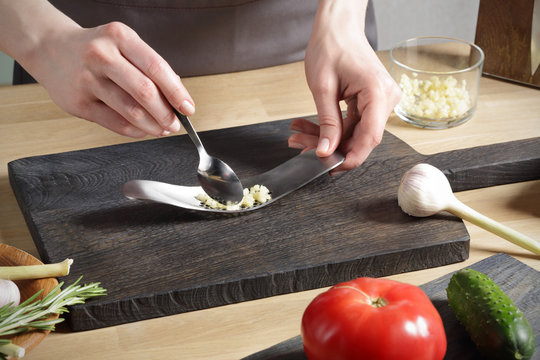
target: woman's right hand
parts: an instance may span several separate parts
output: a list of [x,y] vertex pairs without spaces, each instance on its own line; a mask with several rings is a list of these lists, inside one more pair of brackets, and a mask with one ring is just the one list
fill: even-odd
[[142,137],[146,135],[159,136],[180,130],[180,123],[171,109],[171,105],[184,114],[191,115],[195,110],[193,100],[179,78],[166,61],[138,36],[134,30],[121,23],[115,22],[93,28],[84,29],[45,0],[0,0],[0,49],[20,63],[49,93],[54,102],[70,114],[92,121],[120,134],[133,137]]
[[160,56],[131,29],[122,23],[114,22],[99,27],[87,29],[76,27],[66,33],[61,33],[56,37],[44,39],[33,54],[37,59],[30,68],[31,73],[47,90],[53,100],[68,113],[91,121],[120,134],[132,137],[142,137],[146,135],[159,136],[178,131],[180,127],[180,123],[171,109],[171,105],[186,115],[191,115],[195,110],[193,101],[180,79],[164,59]]

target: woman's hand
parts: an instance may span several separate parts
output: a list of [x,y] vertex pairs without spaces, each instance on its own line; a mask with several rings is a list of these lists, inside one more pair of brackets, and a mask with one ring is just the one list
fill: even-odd
[[[306,51],[305,66],[307,81],[314,98],[318,114],[318,125],[303,119],[294,120],[291,125],[292,130],[299,131],[289,138],[289,146],[297,148],[308,149],[317,148],[317,154],[322,157],[331,155],[338,147],[346,156],[344,163],[334,170],[333,174],[355,168],[361,164],[381,141],[387,119],[400,98],[401,94],[400,89],[388,73],[369,44],[364,34],[364,20],[367,1],[354,0],[350,1],[322,1],[316,16],[312,35]],[[347,115],[343,118],[339,102],[345,100],[347,107]]]
[[186,114],[191,115],[194,111],[193,101],[179,78],[165,61],[153,50],[131,29],[120,23],[112,23],[90,29],[75,28],[70,34],[63,35],[58,39],[47,39],[42,46],[45,55],[37,67],[36,78],[48,91],[54,101],[71,114],[97,123],[120,134],[135,137],[147,135],[159,136],[180,130],[180,125],[169,104]]
[[[21,44],[12,43],[14,57],[49,93],[52,99],[68,113],[97,123],[117,133],[133,137],[141,137],[147,135],[159,136],[178,131],[181,125],[171,109],[171,105],[185,114],[190,115],[194,112],[194,102],[178,77],[165,60],[146,44],[132,29],[121,23],[112,23],[89,29],[82,28],[45,1],[36,6],[35,0],[31,0],[26,11],[21,11],[22,5],[3,4],[3,7],[10,7],[20,19],[19,23],[27,23],[19,31],[24,34]],[[32,16],[32,20],[27,20],[26,16]]]

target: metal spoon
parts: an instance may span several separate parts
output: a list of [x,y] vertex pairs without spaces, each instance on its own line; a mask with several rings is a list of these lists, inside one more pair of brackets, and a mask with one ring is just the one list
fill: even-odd
[[197,176],[203,190],[212,198],[222,203],[237,203],[241,201],[243,197],[243,187],[238,177],[232,169],[223,161],[208,154],[203,146],[197,133],[193,127],[187,116],[183,115],[173,108],[174,112],[186,130],[190,138],[196,147],[199,154],[199,163],[197,172]]
[[344,161],[344,156],[337,151],[329,157],[319,158],[314,149],[300,154],[272,169],[264,173],[245,179],[244,184],[248,187],[259,184],[267,187],[270,191],[272,197],[270,201],[250,208],[241,208],[233,210],[221,210],[204,207],[196,197],[201,194],[202,188],[198,186],[183,186],[148,180],[132,180],[125,183],[122,187],[122,194],[131,199],[147,200],[171,205],[187,209],[207,212],[228,213],[237,213],[255,210],[267,205],[281,198],[335,168]]

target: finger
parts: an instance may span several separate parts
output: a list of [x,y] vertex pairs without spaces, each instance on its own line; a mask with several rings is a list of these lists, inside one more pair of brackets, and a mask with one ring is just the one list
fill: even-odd
[[147,134],[158,136],[162,135],[164,130],[152,117],[149,113],[126,92],[108,79],[101,79],[93,89],[94,95],[118,114],[126,121]]
[[346,100],[347,108],[347,115],[343,119],[342,143],[351,137],[353,133],[355,127],[360,120],[360,116],[358,112],[358,107],[357,103],[356,96],[354,96]]
[[147,135],[144,131],[134,126],[129,122],[124,119],[124,118],[101,101],[94,101],[89,107],[89,112],[93,115],[85,117],[90,121],[100,125],[103,127],[108,129],[121,135],[136,138],[140,138]]
[[126,92],[143,108],[150,114],[152,123],[153,121],[162,128],[172,131],[177,131],[180,127],[178,121],[168,103],[167,103],[157,87],[153,82],[129,62],[124,60],[105,71],[105,75]]
[[384,102],[373,102],[367,105],[362,114],[361,120],[354,129],[352,137],[343,143],[343,149],[346,154],[346,158],[342,165],[337,170],[350,170],[362,164],[367,158],[372,151],[382,140],[383,134],[388,114]]
[[290,148],[303,149],[312,149],[317,147],[318,141],[318,136],[311,135],[303,133],[295,133],[290,136],[288,140],[288,145]]
[[341,112],[337,98],[337,91],[331,90],[329,91],[313,92],[315,102],[317,110],[320,129],[320,134],[317,149],[317,155],[323,157],[331,155],[335,150],[341,141],[342,129],[342,119]]
[[[165,98],[154,81],[135,65],[140,57],[144,59],[150,56],[160,58],[135,32],[128,27],[120,23],[110,23],[100,28],[107,42],[105,48],[97,50],[96,61],[101,67],[101,73],[122,88],[140,104],[163,129],[174,131],[179,130],[180,125]],[[172,78],[179,82],[175,74]]]
[[313,122],[306,119],[300,118],[299,119],[295,119],[291,122],[290,129],[294,131],[296,131],[307,134],[314,135],[318,137],[320,132],[320,130],[319,125]]
[[138,36],[135,36],[132,42],[120,42],[120,49],[125,57],[153,81],[165,96],[171,105],[186,115],[192,115],[195,111],[194,102],[187,90],[182,83],[180,78],[163,58]]

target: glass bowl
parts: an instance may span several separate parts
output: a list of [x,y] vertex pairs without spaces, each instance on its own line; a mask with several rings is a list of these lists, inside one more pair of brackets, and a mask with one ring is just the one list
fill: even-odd
[[391,66],[390,73],[402,90],[402,98],[393,111],[404,121],[418,127],[429,129],[446,129],[462,124],[471,118],[476,109],[479,85],[484,59],[484,52],[476,45],[459,39],[440,37],[417,37],[399,43],[390,50]]

